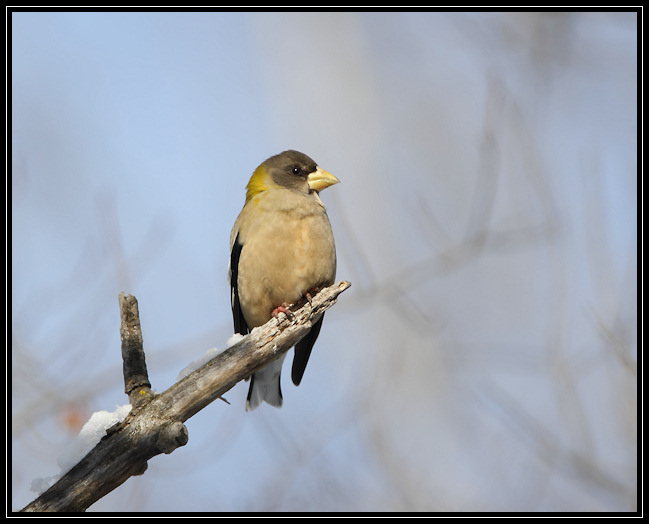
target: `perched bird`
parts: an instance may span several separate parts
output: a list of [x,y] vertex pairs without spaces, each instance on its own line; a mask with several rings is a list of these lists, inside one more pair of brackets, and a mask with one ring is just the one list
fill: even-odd
[[[334,239],[326,209],[319,196],[320,191],[340,181],[322,169],[308,156],[297,151],[289,150],[269,158],[256,168],[246,188],[246,202],[232,229],[230,240],[231,255],[229,273],[235,333],[246,334],[255,327],[265,324],[271,317],[287,311],[286,305],[295,303],[303,297],[334,283],[336,268],[336,257]],[[250,412],[264,401],[279,408],[282,404],[280,374],[286,353],[278,359],[252,375],[245,409]],[[324,314],[315,323],[308,334],[296,344],[291,376],[294,384],[299,386],[313,346],[321,329]]]

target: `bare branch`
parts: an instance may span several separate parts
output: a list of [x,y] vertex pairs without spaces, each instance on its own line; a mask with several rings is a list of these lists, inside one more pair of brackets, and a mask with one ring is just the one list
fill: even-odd
[[161,394],[155,395],[151,392],[146,369],[136,301],[133,297],[120,294],[122,349],[124,360],[124,376],[126,391],[134,406],[125,420],[109,429],[106,436],[77,464],[49,489],[21,511],[82,511],[127,480],[130,476],[142,474],[146,470],[148,459],[162,453],[168,454],[187,443],[188,437],[184,422],[258,369],[266,365],[287,351],[305,335],[319,316],[335,303],[338,295],[352,284],[344,281],[322,290],[293,313],[291,318],[283,315],[254,330],[240,341],[179,381]]
[[123,371],[125,388],[125,392],[129,397],[130,404],[135,408],[153,396],[146,366],[139,316],[138,303],[134,296],[120,293],[119,299],[121,322],[120,332],[122,344]]

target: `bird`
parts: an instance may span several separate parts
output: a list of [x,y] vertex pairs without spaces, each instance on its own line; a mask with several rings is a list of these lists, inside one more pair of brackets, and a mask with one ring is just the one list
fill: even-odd
[[[229,279],[231,290],[231,302],[235,332],[244,335],[282,313],[290,315],[289,305],[294,304],[304,297],[308,299],[317,291],[334,283],[337,262],[333,233],[326,209],[319,195],[322,190],[340,182],[335,176],[321,168],[306,154],[293,150],[288,150],[267,159],[255,169],[246,187],[245,203],[233,226],[230,237]],[[280,378],[283,362],[286,356],[285,352],[281,357],[251,375],[245,408],[248,412],[254,410],[264,401],[272,406],[281,407],[283,401]],[[296,386],[300,384],[314,344],[319,335],[324,314],[313,323],[310,330],[295,346],[291,375],[292,381]]]

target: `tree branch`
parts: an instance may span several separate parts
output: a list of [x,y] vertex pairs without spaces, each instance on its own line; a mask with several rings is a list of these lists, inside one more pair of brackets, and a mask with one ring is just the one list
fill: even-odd
[[272,319],[163,392],[157,395],[151,392],[146,368],[136,299],[121,293],[119,297],[122,321],[121,330],[125,388],[133,407],[124,421],[113,426],[96,446],[78,463],[51,487],[21,511],[82,511],[127,480],[130,476],[142,474],[146,470],[148,459],[162,453],[168,454],[187,443],[188,437],[184,422],[234,386],[287,351],[305,335],[320,315],[335,303],[338,296],[352,284],[344,281],[322,290],[295,310],[291,318],[284,315]]
[[127,295],[123,292],[118,295],[120,310],[121,324],[120,331],[122,346],[123,371],[125,391],[129,398],[130,403],[134,408],[151,398],[152,394],[146,366],[137,300],[131,295]]

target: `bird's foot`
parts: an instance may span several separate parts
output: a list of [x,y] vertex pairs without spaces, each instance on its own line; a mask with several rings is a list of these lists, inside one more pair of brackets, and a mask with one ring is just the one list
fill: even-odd
[[312,298],[318,294],[321,290],[321,288],[317,287],[315,287],[306,292],[304,296],[309,303],[310,305],[312,301]]
[[278,317],[280,313],[284,313],[289,319],[293,318],[293,314],[289,308],[289,304],[285,303],[283,303],[272,311],[271,313],[272,317],[278,318],[276,317]]

